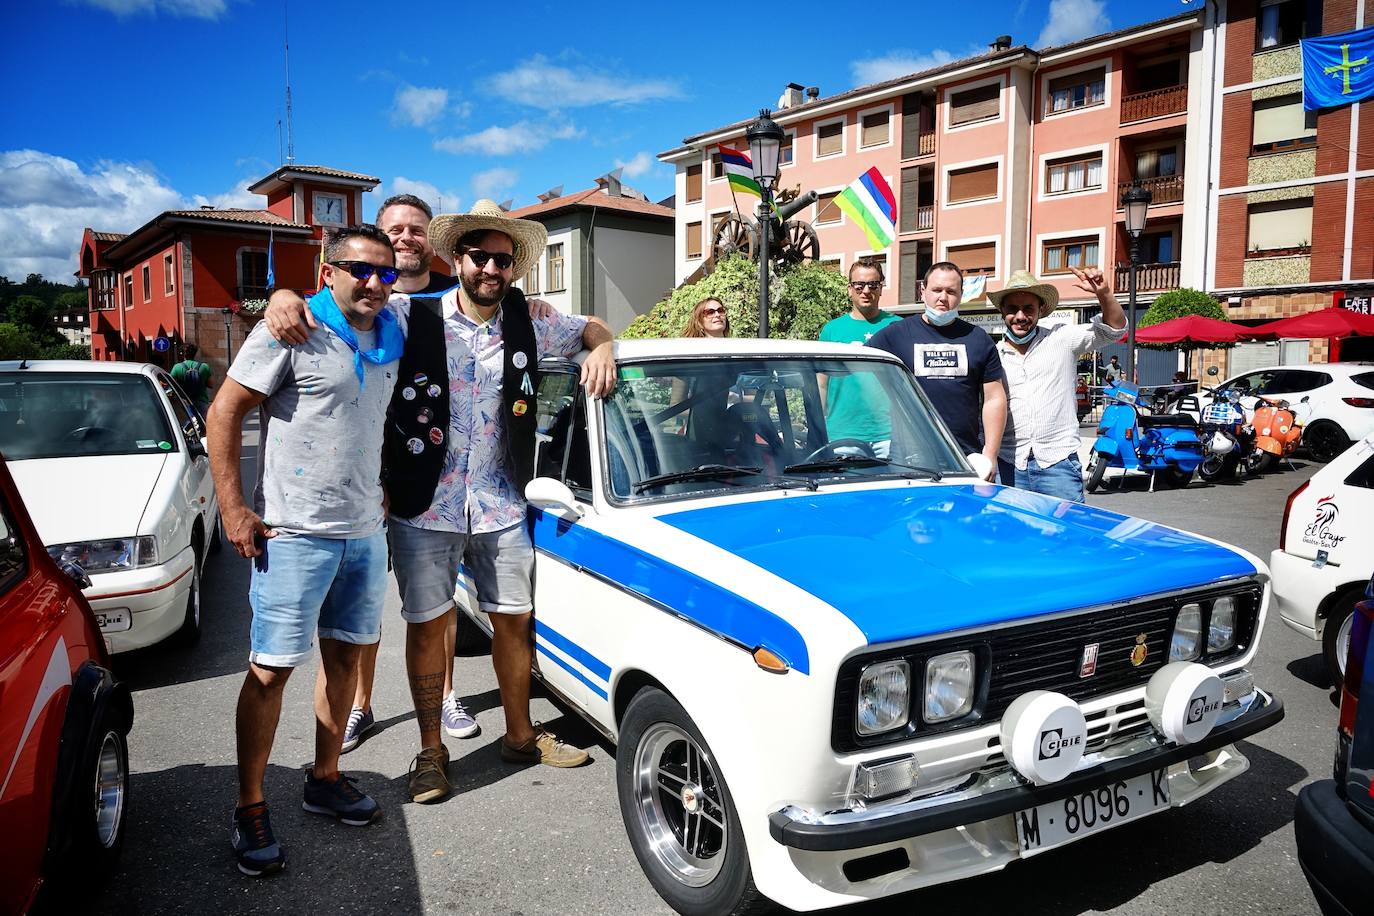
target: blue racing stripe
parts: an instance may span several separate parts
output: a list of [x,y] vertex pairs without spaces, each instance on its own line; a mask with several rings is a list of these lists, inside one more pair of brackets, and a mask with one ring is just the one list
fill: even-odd
[[566,661],[548,650],[544,645],[536,642],[536,649],[546,657],[571,674],[585,685],[603,700],[609,699],[607,691],[596,684]]
[[535,633],[541,635],[549,642],[579,662],[604,681],[608,683],[611,667],[574,642],[555,630],[536,616],[534,622]]

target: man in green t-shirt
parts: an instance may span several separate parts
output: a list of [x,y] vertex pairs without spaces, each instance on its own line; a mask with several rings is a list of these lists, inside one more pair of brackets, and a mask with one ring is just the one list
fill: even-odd
[[[823,401],[825,405],[829,440],[854,439],[869,443],[877,457],[888,457],[891,434],[888,397],[875,377],[863,373],[830,379],[822,374],[819,381]],[[880,309],[878,305],[885,279],[881,264],[869,258],[861,258],[852,264],[849,271],[848,293],[851,303],[851,311],[826,323],[820,332],[819,341],[846,343],[862,346],[881,329],[902,319]]]
[[170,371],[173,378],[203,414],[209,409],[209,389],[212,383],[210,367],[207,363],[197,360],[198,346],[192,343],[185,346],[185,359],[172,367]]

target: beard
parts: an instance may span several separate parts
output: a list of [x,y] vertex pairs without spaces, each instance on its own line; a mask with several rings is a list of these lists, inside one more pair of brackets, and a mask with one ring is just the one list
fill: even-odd
[[485,277],[484,273],[479,272],[471,276],[465,271],[460,274],[460,283],[463,290],[471,301],[481,306],[488,307],[499,305],[503,299],[510,286],[510,282],[500,278],[496,278],[497,286],[492,292],[482,292],[481,284]]
[[424,250],[416,251],[405,249],[395,249],[395,256],[396,266],[400,274],[407,276],[415,276],[428,272],[431,261],[430,252]]

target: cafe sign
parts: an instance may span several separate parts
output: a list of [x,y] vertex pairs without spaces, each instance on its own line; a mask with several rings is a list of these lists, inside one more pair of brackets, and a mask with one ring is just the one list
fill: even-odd
[[1364,288],[1353,290],[1338,290],[1333,293],[1333,306],[1343,308],[1363,315],[1374,315],[1374,289]]

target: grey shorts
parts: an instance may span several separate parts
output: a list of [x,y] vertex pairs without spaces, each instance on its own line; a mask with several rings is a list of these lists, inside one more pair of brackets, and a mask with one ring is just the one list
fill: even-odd
[[409,623],[424,623],[442,616],[453,606],[458,574],[467,557],[465,572],[476,587],[479,609],[487,613],[522,614],[532,611],[533,549],[525,526],[521,524],[495,532],[471,534],[429,530],[393,521],[388,527],[392,553],[392,561],[402,601],[402,617]]

